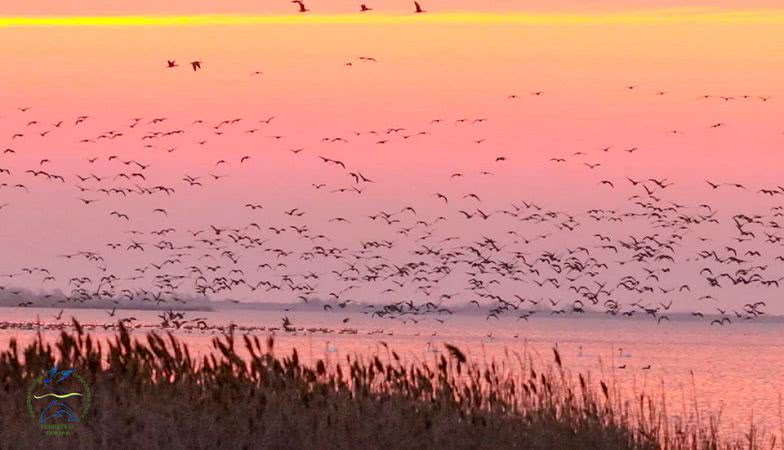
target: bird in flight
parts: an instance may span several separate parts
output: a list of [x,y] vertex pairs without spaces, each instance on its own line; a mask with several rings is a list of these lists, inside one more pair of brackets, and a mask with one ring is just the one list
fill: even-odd
[[299,0],[293,0],[292,3],[294,3],[298,4],[300,13],[304,13],[309,11],[309,9],[307,9],[303,1]]
[[201,69],[201,61],[195,60],[197,61],[193,61],[190,63],[192,67],[193,71],[197,71],[197,70]]
[[175,60],[167,60],[167,68],[173,68],[178,67]]
[[706,179],[706,183],[710,185],[713,189],[716,189],[720,187],[721,185],[722,184],[713,183],[707,180]]
[[415,8],[415,13],[422,13],[426,12],[426,11],[422,9],[421,5],[417,2],[416,1],[414,2]]

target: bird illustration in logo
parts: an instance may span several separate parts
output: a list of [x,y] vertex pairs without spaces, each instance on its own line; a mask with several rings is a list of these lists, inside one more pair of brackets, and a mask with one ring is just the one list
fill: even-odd
[[43,383],[46,385],[52,385],[56,390],[61,382],[69,378],[75,371],[75,369],[64,370],[60,370],[56,367],[52,367],[48,372],[48,376],[44,378]]
[[65,392],[61,385],[75,373],[75,369],[61,370],[55,366],[48,371],[47,376],[42,380],[43,385],[53,391],[40,395],[34,394],[33,398],[37,400],[49,397],[55,397],[41,411],[39,418],[40,423],[45,424],[52,420],[63,419],[67,422],[79,422],[79,416],[75,412],[71,406],[63,400],[74,397],[82,397],[83,394],[79,392]]

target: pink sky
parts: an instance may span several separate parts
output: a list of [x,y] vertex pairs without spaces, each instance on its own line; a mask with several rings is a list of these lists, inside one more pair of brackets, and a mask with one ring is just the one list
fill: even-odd
[[[356,246],[358,239],[402,238],[366,218],[370,213],[413,205],[425,220],[449,215],[438,236],[462,235],[469,239],[503,234],[516,223],[461,221],[457,209],[477,207],[461,197],[471,191],[484,198],[481,207],[495,211],[525,199],[578,215],[593,207],[626,208],[625,199],[637,192],[623,178],[665,177],[674,182],[667,199],[695,205],[706,200],[722,206],[722,212],[767,213],[778,200],[755,194],[757,189],[779,185],[784,109],[781,75],[784,71],[781,24],[719,23],[518,26],[514,25],[276,25],[183,27],[47,28],[0,28],[3,45],[0,83],[6,88],[0,118],[0,144],[17,149],[17,156],[0,155],[0,165],[31,186],[31,194],[0,189],[0,224],[0,244],[8,256],[0,262],[0,273],[11,273],[25,266],[44,265],[75,274],[91,268],[74,264],[67,267],[52,255],[105,247],[107,242],[128,242],[127,229],[203,228],[209,225],[242,226],[253,220],[270,227],[288,223],[281,211],[295,207],[308,211],[306,223],[335,237],[334,245]],[[285,1],[260,9],[257,2],[168,2],[165,10],[148,0],[104,7],[105,2],[18,2],[5,8],[2,15],[143,14],[223,12],[290,13],[293,6]],[[149,179],[178,188],[177,196],[125,200],[78,192],[76,176],[94,173],[112,177],[126,167],[105,161],[111,153],[149,163]],[[310,183],[327,183],[330,189],[353,185],[347,173],[319,161],[317,154],[340,160],[374,180],[363,195],[316,193]],[[547,9],[592,10],[685,6],[680,2],[579,2],[548,3]],[[397,126],[430,134],[378,145],[378,137],[365,132]],[[21,174],[49,158],[48,170],[68,176],[66,187]],[[128,271],[150,258],[120,252],[107,256],[118,271]],[[153,141],[157,149],[144,148],[141,139],[145,131],[187,129],[187,134]],[[704,179],[749,183],[750,193],[709,190]],[[427,1],[428,10],[479,10],[478,2]],[[211,173],[229,176],[198,191],[181,181],[184,175],[209,177]],[[492,11],[543,9],[543,2],[494,2]],[[109,130],[120,130],[127,135],[113,142],[79,143]],[[211,127],[223,119],[242,117],[244,121],[216,137]],[[335,12],[352,10],[346,2],[309,3],[310,8]],[[407,12],[407,2],[373,2],[373,8]],[[773,2],[727,2],[710,4],[743,8],[775,6]],[[733,232],[731,223],[705,231],[729,240]],[[303,244],[292,237],[268,236],[277,245],[294,247]],[[133,217],[131,224],[119,222],[108,213],[120,209]],[[61,119],[69,124],[43,137],[37,135]],[[264,211],[252,214],[242,206],[250,201],[264,204]],[[432,193],[445,192],[454,202],[446,209]],[[454,125],[460,118],[488,118],[481,124]],[[649,231],[644,225],[617,228],[625,234]],[[563,237],[562,245],[578,245],[586,235]],[[344,136],[350,143],[322,143],[322,137]],[[195,58],[204,62],[202,71],[193,72],[186,64]],[[352,226],[327,222],[334,216],[350,217]],[[82,207],[79,197],[102,199],[91,208]],[[618,188],[612,191],[597,184],[603,179],[613,180]],[[132,117],[144,117],[144,126],[128,129]],[[92,117],[77,128],[72,121],[81,113]],[[169,117],[164,125],[145,125],[153,117]],[[159,207],[169,210],[169,219],[149,212]],[[552,164],[551,157],[567,157],[567,165]],[[166,69],[167,59],[176,59],[182,67]],[[373,56],[378,63],[358,62],[358,56]],[[240,167],[238,159],[252,154],[252,162]],[[300,147],[307,149],[295,157],[286,150]],[[91,156],[103,157],[95,166],[85,162]],[[467,173],[464,179],[450,180],[453,172]],[[195,118],[208,122],[202,127],[190,125]],[[589,171],[582,162],[603,164]],[[579,150],[589,154],[581,159],[571,155]],[[257,122],[275,115],[269,126]],[[540,231],[519,228],[526,236]],[[639,146],[633,155],[622,150]],[[32,106],[25,114],[15,108]],[[221,158],[230,164],[216,168]],[[20,130],[26,137],[11,139]],[[486,169],[495,176],[477,175]],[[494,162],[502,154],[508,162]]]

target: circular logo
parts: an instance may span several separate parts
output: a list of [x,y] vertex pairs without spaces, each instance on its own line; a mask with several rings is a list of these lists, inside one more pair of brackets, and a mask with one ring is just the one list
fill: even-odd
[[69,436],[73,431],[85,418],[89,410],[91,402],[91,391],[88,385],[80,375],[76,373],[75,369],[63,369],[54,367],[44,375],[36,379],[29,388],[27,398],[27,406],[31,418],[38,423],[42,432],[49,436]]

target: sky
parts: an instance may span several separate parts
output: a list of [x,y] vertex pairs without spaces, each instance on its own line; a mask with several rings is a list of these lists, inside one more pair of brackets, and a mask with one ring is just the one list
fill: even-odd
[[[276,14],[295,12],[296,6],[284,0],[276,1],[233,0],[229,1],[201,0],[170,0],[164,3],[151,0],[121,0],[108,2],[103,0],[60,1],[50,0],[30,0],[23,2],[11,2],[3,7],[3,15],[89,15],[136,14],[231,13]],[[481,2],[474,0],[430,0],[421,2],[424,9],[437,12],[456,11],[496,11],[500,12],[523,11],[552,11],[579,12],[633,10],[668,8],[696,8],[703,7],[737,9],[775,8],[781,4],[771,0],[752,0],[748,1],[728,0],[692,0],[687,2],[675,0],[592,0],[588,1],[566,0],[497,0],[490,2]],[[313,13],[341,13],[358,11],[361,2],[350,2],[343,0],[322,0],[305,2]],[[412,10],[413,2],[397,0],[378,0],[363,2],[377,13],[404,13]]]
[[[522,199],[536,200],[556,210],[580,212],[593,206],[623,205],[634,192],[624,178],[666,178],[676,184],[667,191],[672,200],[689,203],[714,202],[725,211],[769,212],[777,199],[756,195],[756,190],[781,184],[779,154],[784,142],[784,91],[780,81],[784,72],[784,11],[773,2],[575,1],[529,2],[422,1],[427,14],[413,15],[409,2],[383,1],[368,3],[375,11],[359,14],[358,5],[342,1],[308,2],[311,13],[299,14],[290,2],[210,1],[128,2],[35,0],[4,5],[0,11],[0,83],[4,88],[0,125],[0,143],[17,154],[0,156],[0,168],[13,169],[15,178],[49,158],[48,170],[68,176],[67,187],[30,178],[31,194],[0,188],[0,240],[6,255],[0,263],[0,273],[13,273],[21,267],[43,264],[73,273],[94,269],[65,262],[58,255],[105,247],[107,241],[126,241],[129,227],[151,230],[170,225],[183,229],[259,221],[284,225],[280,212],[298,206],[345,246],[362,236],[382,238],[390,231],[361,219],[381,209],[418,208],[429,220],[446,213],[432,193],[443,191],[454,198],[477,192],[487,209],[502,209]],[[150,164],[147,177],[178,187],[177,197],[121,201],[76,189],[77,177],[93,173],[111,177],[124,168],[105,160],[112,154]],[[329,195],[311,186],[322,182],[335,189],[352,186],[346,174],[322,162],[317,155],[340,160],[374,180],[362,195]],[[504,233],[508,224],[461,222],[451,216],[442,234]],[[380,137],[367,132],[398,126],[424,135],[377,144]],[[751,192],[711,191],[704,179],[750,184]],[[227,176],[197,192],[181,180],[185,175],[209,178],[211,174]],[[147,256],[114,254],[113,266],[128,272]],[[186,134],[156,139],[150,148],[141,139],[145,132],[185,129]],[[109,130],[124,132],[122,139],[84,143]],[[218,136],[215,124],[236,117],[244,120]],[[264,203],[264,214],[249,217],[246,202]],[[350,228],[328,221],[337,214],[353,218]],[[134,218],[129,225],[108,215],[118,209]],[[300,245],[295,238],[273,236],[282,247]],[[618,189],[600,189],[601,179],[614,180]],[[88,209],[79,202],[88,196],[101,200]],[[559,166],[549,159],[566,156],[570,163]],[[729,240],[733,225],[715,233]],[[79,115],[90,116],[83,125],[72,125]],[[139,128],[128,128],[135,117],[144,118]],[[241,167],[239,158],[252,154],[252,162]],[[202,61],[202,70],[192,71],[189,62]],[[586,238],[580,235],[563,240],[570,245]],[[603,164],[597,170],[587,169],[582,162]],[[163,124],[148,124],[154,117],[167,117]],[[455,181],[449,177],[456,172],[471,174]],[[167,218],[149,211],[165,207]],[[322,141],[341,136],[349,143]],[[588,153],[584,160],[572,156],[579,151]],[[67,275],[55,284],[65,288]],[[51,127],[61,119],[69,126]],[[287,150],[306,148],[295,156]],[[38,280],[25,287],[41,288]]]

